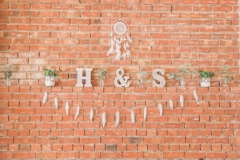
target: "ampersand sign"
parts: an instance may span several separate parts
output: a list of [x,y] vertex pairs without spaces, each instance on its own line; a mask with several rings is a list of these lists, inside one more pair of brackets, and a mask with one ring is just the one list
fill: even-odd
[[126,76],[122,77],[124,74],[124,70],[122,68],[118,68],[120,69],[117,69],[116,73],[117,77],[115,78],[114,83],[116,87],[129,87],[130,86],[130,82],[127,82],[129,78],[129,76]]

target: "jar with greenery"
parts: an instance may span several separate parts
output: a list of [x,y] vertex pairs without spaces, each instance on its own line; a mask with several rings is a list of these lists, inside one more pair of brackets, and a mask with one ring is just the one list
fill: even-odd
[[228,82],[232,80],[234,78],[230,75],[229,70],[230,68],[231,70],[231,67],[227,65],[225,65],[221,67],[220,72],[222,78],[224,83],[223,82],[223,86],[228,86]]
[[185,84],[185,76],[189,75],[193,75],[198,73],[197,72],[191,65],[182,65],[184,66],[180,66],[178,69],[178,73],[170,73],[170,76],[169,74],[168,79],[171,79],[180,80],[180,86],[185,86],[186,82]]
[[214,74],[213,72],[205,71],[200,70],[199,73],[200,79],[201,77],[200,82],[200,86],[203,87],[210,87],[210,80],[212,76],[213,78]]
[[46,77],[45,81],[45,85],[48,86],[54,86],[55,84],[55,78],[57,75],[55,71],[56,70],[46,69],[45,67],[44,72],[44,76]]
[[97,70],[97,75],[100,80],[100,86],[103,87],[104,87],[104,78],[105,80],[107,76],[107,72],[105,67],[101,67],[100,70]]
[[6,73],[5,72],[6,76],[6,86],[10,86],[11,84],[11,80],[12,72],[14,71],[15,67],[11,64],[6,64],[8,65],[4,65],[0,67],[0,71],[5,71]]
[[147,83],[147,81],[146,77],[148,73],[145,71],[144,70],[146,67],[145,62],[141,60],[141,61],[138,62],[139,68],[139,72],[137,74],[137,78],[139,83],[139,87],[142,87],[143,86],[146,81]]

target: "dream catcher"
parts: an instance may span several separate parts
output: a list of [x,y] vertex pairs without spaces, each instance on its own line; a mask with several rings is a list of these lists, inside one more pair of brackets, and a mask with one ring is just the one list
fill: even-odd
[[108,56],[111,54],[116,54],[115,60],[120,60],[121,58],[126,59],[126,58],[130,58],[131,54],[130,49],[130,45],[128,44],[132,42],[132,40],[130,37],[128,32],[129,28],[126,22],[122,20],[116,20],[118,21],[113,22],[111,29],[110,38],[111,36],[111,47],[107,53],[107,57]]

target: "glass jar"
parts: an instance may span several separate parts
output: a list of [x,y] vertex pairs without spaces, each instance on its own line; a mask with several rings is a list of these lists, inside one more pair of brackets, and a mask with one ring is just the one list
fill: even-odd
[[46,86],[54,86],[55,85],[55,81],[53,75],[52,77],[48,76],[46,76],[45,83]]
[[206,78],[202,77],[200,81],[200,86],[203,87],[210,87],[210,78]]
[[185,85],[185,80],[186,79],[182,78],[180,80],[180,86],[184,87]]
[[11,82],[10,77],[7,77],[6,80],[6,86],[10,86],[11,84]]
[[102,79],[100,79],[100,87],[104,87],[104,80]]

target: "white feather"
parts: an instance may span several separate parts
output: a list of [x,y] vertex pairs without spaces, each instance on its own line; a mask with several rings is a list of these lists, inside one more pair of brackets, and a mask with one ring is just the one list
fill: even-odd
[[195,89],[193,92],[194,99],[195,98],[197,104],[199,105],[200,103],[198,99],[198,96]]
[[135,123],[135,114],[133,110],[131,112],[131,119],[132,123]]
[[112,45],[111,48],[108,50],[107,55],[108,57],[109,55],[114,53],[114,49],[113,51],[114,47]]
[[69,107],[68,100],[65,105],[66,115],[69,115]]
[[44,94],[42,102],[43,104],[46,103],[47,99],[47,92],[48,91],[44,92]]
[[120,119],[120,115],[119,111],[117,111],[115,117],[116,115],[115,119],[116,117],[115,126],[116,128],[119,124]]
[[109,35],[109,37],[112,37],[113,33],[111,32]]
[[116,44],[116,51],[120,51],[121,45],[120,46],[117,42]]
[[121,44],[124,40],[123,37],[121,37],[120,40]]
[[125,51],[127,50],[126,43],[124,43],[123,47]]
[[123,53],[121,57],[125,60],[127,57],[126,53],[124,53],[124,55]]
[[173,110],[173,101],[171,100],[169,100],[169,105],[172,110]]
[[125,54],[126,54],[127,58],[130,58],[131,54],[129,50],[127,50]]
[[121,52],[120,51],[116,51],[117,55],[116,54],[115,60],[118,60],[119,61],[121,57]]
[[131,46],[126,42],[125,44],[127,48]]
[[102,126],[104,127],[106,123],[106,112],[103,112],[102,115]]
[[160,102],[158,106],[160,116],[162,116],[162,112],[163,112],[162,108],[162,104]]
[[144,108],[144,123],[146,120],[147,112],[147,108],[145,106]]
[[54,99],[54,104],[56,109],[58,109],[58,98],[56,96]]
[[180,101],[181,107],[184,107],[184,99],[183,95],[180,95]]
[[94,113],[92,109],[90,111],[90,115],[89,116],[91,117],[89,117],[92,124],[93,115]]
[[74,120],[76,120],[79,114],[80,109],[79,105],[76,110],[75,116]]
[[108,50],[107,55],[108,57],[109,55],[114,53],[114,47],[115,43],[111,38],[111,48]]
[[127,38],[130,43],[132,42],[132,40],[129,36],[128,34],[127,37]]

